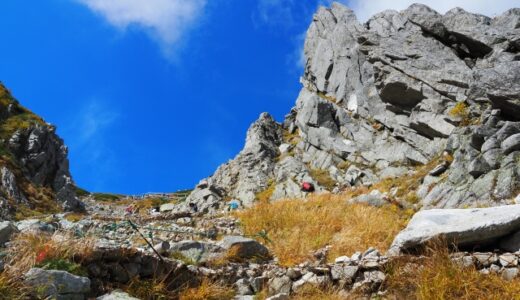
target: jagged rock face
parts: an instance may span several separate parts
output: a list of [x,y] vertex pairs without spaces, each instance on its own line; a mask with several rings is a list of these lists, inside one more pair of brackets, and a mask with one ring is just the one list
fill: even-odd
[[255,199],[255,194],[268,187],[268,180],[273,177],[276,160],[279,154],[278,148],[282,141],[282,129],[280,124],[276,123],[269,114],[263,113],[257,121],[249,128],[244,149],[239,153],[235,159],[219,167],[213,176],[202,181],[187,199],[185,203],[195,203],[201,211],[206,211],[219,208],[222,201],[225,197],[239,199],[245,205],[251,205]]
[[[76,210],[83,210],[83,203],[76,197],[75,188],[69,170],[68,151],[62,140],[56,135],[54,126],[46,123],[40,118],[21,106],[0,83],[0,134],[2,139],[0,146],[2,154],[0,160],[0,219],[11,219],[21,205],[29,209],[37,208],[39,202],[54,201],[65,210],[69,211]],[[37,189],[45,189],[49,191],[42,196],[43,191]],[[46,197],[41,199],[37,197]]]
[[37,186],[46,186],[51,187],[56,194],[56,198],[65,210],[77,210],[82,208],[82,204],[75,195],[74,186],[69,170],[68,151],[62,140],[56,135],[54,126],[36,126],[23,130],[19,130],[12,136],[8,142],[8,146],[11,151],[19,162],[24,176]]
[[[447,170],[426,178],[418,191],[423,206],[452,207],[502,203],[512,198],[518,190],[520,175],[518,167],[520,111],[520,9],[512,9],[495,18],[469,13],[457,7],[442,15],[424,5],[415,4],[400,12],[388,10],[375,15],[364,24],[360,24],[352,10],[335,2],[330,8],[319,8],[308,30],[304,48],[306,63],[302,81],[303,87],[294,108],[281,125],[268,127],[275,131],[283,130],[283,140],[273,139],[272,147],[279,145],[279,158],[251,160],[242,154],[233,161],[220,168],[210,180],[222,191],[221,200],[228,196],[235,197],[249,205],[252,201],[252,189],[239,190],[242,183],[249,186],[253,183],[265,188],[269,177],[274,187],[271,199],[302,196],[298,186],[301,181],[311,181],[320,189],[334,190],[355,185],[369,185],[386,177],[400,176],[412,171],[415,166],[428,163],[444,154],[454,157],[453,164],[446,163]],[[259,180],[243,170],[264,169]]]

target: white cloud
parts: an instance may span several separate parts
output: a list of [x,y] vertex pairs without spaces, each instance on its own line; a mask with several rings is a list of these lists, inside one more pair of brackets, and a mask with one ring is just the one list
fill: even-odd
[[294,0],[258,0],[258,12],[257,16],[259,20],[265,23],[276,25],[284,25],[286,26],[294,24]]
[[117,113],[108,109],[101,103],[97,101],[92,101],[86,105],[86,106],[79,110],[80,115],[76,124],[78,127],[78,134],[76,137],[76,142],[83,147],[85,144],[92,143],[97,144],[102,137],[105,130],[111,126],[115,122],[118,117]]
[[417,0],[394,0],[390,1],[386,0],[352,0],[348,1],[341,1],[355,11],[359,20],[363,22],[367,20],[373,15],[386,9],[402,10],[414,3],[422,3],[436,10],[440,13],[444,13],[449,10],[456,7],[460,7],[469,12],[484,14],[484,15],[492,17],[496,15],[499,15],[510,8],[520,6],[520,1],[516,0],[496,0],[492,1],[486,0],[429,0],[425,1]]
[[111,24],[122,30],[124,30],[130,26],[137,26],[143,29],[155,39],[159,42],[162,49],[168,57],[172,54],[180,40],[201,16],[206,5],[206,0],[76,0],[87,6],[95,12],[101,15]]
[[287,61],[289,66],[293,67],[295,71],[300,72],[304,68],[306,61],[306,59],[304,53],[304,45],[306,34],[306,32],[302,32],[302,33],[296,36],[293,40],[294,45],[294,49],[293,52],[288,54],[286,58]]
[[113,142],[111,138],[113,135],[113,128],[120,120],[121,114],[112,107],[103,101],[96,99],[93,99],[80,103],[75,113],[71,114],[61,130],[70,149],[69,154],[72,169],[82,170],[83,179],[88,178],[89,188],[96,190],[103,190],[106,186],[106,178],[117,177],[120,171],[119,160],[112,150]]

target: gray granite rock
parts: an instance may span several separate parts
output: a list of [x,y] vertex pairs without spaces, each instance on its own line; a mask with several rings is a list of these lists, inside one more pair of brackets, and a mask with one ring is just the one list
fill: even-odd
[[472,209],[440,209],[424,210],[415,214],[405,229],[398,234],[394,240],[389,251],[389,255],[397,255],[405,251],[413,249],[422,245],[427,242],[440,237],[447,239],[449,243],[454,243],[460,246],[475,245],[482,245],[506,236],[520,229],[520,205],[505,206],[488,208]]
[[38,268],[33,268],[25,274],[24,283],[32,288],[36,296],[45,298],[48,297],[62,299],[85,299],[85,294],[90,291],[90,282],[89,278],[76,276],[64,271],[50,270],[46,270]]

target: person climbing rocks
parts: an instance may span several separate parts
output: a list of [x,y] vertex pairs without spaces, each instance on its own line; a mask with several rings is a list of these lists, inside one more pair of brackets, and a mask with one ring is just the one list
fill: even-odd
[[133,205],[129,205],[129,206],[125,208],[125,213],[126,215],[130,215],[134,214],[135,210]]
[[312,183],[304,181],[301,185],[301,191],[308,193],[311,193],[315,191],[314,185]]
[[238,209],[240,205],[240,202],[237,200],[231,200],[228,204],[228,211],[233,211]]

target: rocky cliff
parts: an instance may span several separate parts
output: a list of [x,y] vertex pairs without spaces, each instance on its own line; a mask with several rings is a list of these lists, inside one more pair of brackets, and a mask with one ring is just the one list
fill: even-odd
[[39,213],[49,213],[64,210],[82,210],[83,206],[75,194],[75,187],[70,174],[66,147],[63,142],[55,133],[55,128],[19,104],[5,87],[0,83],[0,219],[10,219],[16,216],[23,217]]
[[[520,8],[512,9],[492,18],[455,8],[443,15],[424,5],[415,4],[400,12],[389,10],[377,14],[364,23],[358,21],[352,10],[335,2],[330,8],[321,7],[316,13],[308,30],[304,48],[306,63],[301,82],[303,86],[295,106],[280,125],[264,112],[249,130],[245,147],[236,158],[223,165],[209,178],[202,180],[188,199],[187,203],[196,203],[205,211],[215,210],[228,200],[237,199],[246,207],[258,200],[273,200],[289,197],[301,197],[300,182],[307,181],[314,183],[317,191],[339,192],[348,188],[364,186],[370,190],[383,180],[390,183],[388,191],[376,191],[404,205],[416,205],[420,207],[467,207],[510,203],[519,190],[520,168]],[[402,178],[416,178],[417,183],[401,187]],[[417,175],[419,167],[424,172],[425,167],[429,168],[426,173]]]

